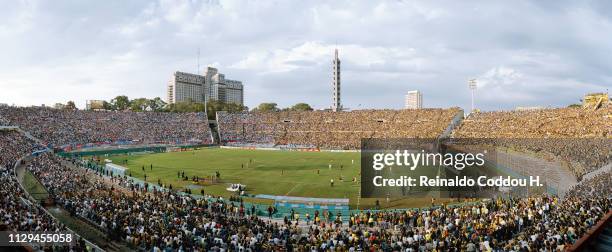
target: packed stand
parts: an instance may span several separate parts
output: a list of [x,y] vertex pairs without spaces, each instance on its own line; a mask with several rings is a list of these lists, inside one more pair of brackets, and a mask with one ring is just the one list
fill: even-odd
[[589,110],[578,108],[566,108],[525,111],[485,112],[472,113],[468,118],[464,119],[460,126],[453,133],[454,138],[476,138],[491,139],[495,145],[509,147],[521,150],[537,152],[543,151],[567,161],[574,162],[572,170],[578,179],[585,174],[608,164],[612,161],[612,105],[595,110]]
[[359,110],[347,112],[315,111],[300,112],[290,111],[261,113],[257,112],[223,113],[218,113],[218,126],[221,142],[227,144],[267,144],[271,146],[283,146],[328,149],[360,149],[361,138],[438,138],[449,125],[452,120],[461,110],[457,108],[445,109],[393,110]]
[[[0,216],[1,220],[0,225],[0,230],[5,231],[28,231],[65,232],[65,227],[61,224],[57,222],[44,211],[41,206],[28,200],[27,196],[20,186],[15,175],[14,166],[19,159],[31,154],[33,150],[37,148],[36,144],[15,131],[0,131]],[[81,250],[75,247],[76,250]]]
[[[468,205],[457,207],[441,207],[436,209],[370,213],[366,212],[358,213],[350,216],[350,226],[369,227],[371,234],[370,240],[379,240],[378,248],[389,250],[431,251],[436,250],[449,251],[563,251],[574,243],[612,209],[612,202],[610,196],[612,185],[612,178],[610,172],[602,176],[582,183],[571,190],[569,197],[562,199],[546,195],[526,198],[494,199],[473,205]],[[333,229],[328,237],[337,237],[338,231]]]
[[[32,171],[41,176],[41,181],[50,188],[57,202],[70,212],[88,220],[111,237],[128,243],[132,248],[152,251],[170,249],[209,251],[213,250],[240,251],[298,250],[337,251],[377,250],[388,251],[510,251],[550,251],[563,250],[575,242],[612,209],[612,178],[609,172],[590,180],[585,180],[573,188],[563,199],[547,195],[532,196],[527,198],[497,198],[460,206],[439,206],[435,208],[415,210],[363,211],[346,216],[337,215],[332,219],[325,219],[320,215],[300,217],[298,212],[284,221],[274,220],[258,217],[252,209],[248,209],[239,203],[208,199],[198,199],[168,191],[148,191],[133,185],[118,177],[110,179],[111,183],[101,181],[103,173],[74,167],[52,155],[40,155],[30,166]],[[52,183],[61,178],[74,178],[75,183]]]
[[[320,216],[300,216],[298,212],[283,221],[258,217],[255,209],[248,209],[240,203],[207,198],[196,198],[171,191],[150,191],[121,177],[107,178],[108,173],[77,167],[75,160],[65,160],[51,154],[40,154],[26,166],[43,184],[57,203],[69,212],[90,222],[114,239],[124,241],[135,249],[154,251],[171,250],[198,251],[268,251],[272,250],[349,251],[365,250],[400,251],[509,251],[550,251],[563,250],[575,242],[612,209],[612,177],[610,172],[582,181],[571,189],[564,198],[542,195],[525,198],[497,198],[460,206],[439,206],[435,208],[414,210],[362,211],[346,216],[337,215],[332,219],[325,219]],[[316,147],[349,148],[356,139],[335,140],[351,130],[374,137],[407,137],[420,132],[421,137],[431,134],[436,137],[443,131],[454,115],[449,114],[444,127],[435,128],[435,116],[422,116],[411,124],[399,119],[404,117],[416,119],[396,111],[369,111],[377,117],[367,117],[368,113],[330,116],[331,112],[271,113],[254,116],[246,113],[221,116],[220,127],[239,124],[227,136],[226,141],[265,142],[300,145],[317,143]],[[37,224],[33,226],[11,226],[11,228],[62,228],[32,209],[21,210],[19,198],[24,194],[19,190],[12,170],[4,168],[31,151],[34,144],[15,132],[0,132],[0,163],[2,167],[2,214],[4,223]],[[342,122],[357,115],[366,121],[353,128]],[[336,136],[316,142],[316,136],[326,134]],[[16,218],[29,218],[37,221],[16,221]],[[366,130],[380,127],[379,132]],[[283,133],[276,136],[277,128]],[[416,113],[407,109],[406,114]]]
[[5,117],[0,116],[0,126],[10,126],[10,121],[9,123],[8,119],[3,118]]
[[8,120],[11,124],[19,127],[48,144],[52,144],[56,146],[92,144],[134,143],[143,144],[169,144],[202,143],[207,144],[212,142],[211,135],[206,116],[202,113],[176,113],[154,112],[127,112],[105,111],[63,110],[43,107],[17,107],[5,106],[0,108],[0,116]]

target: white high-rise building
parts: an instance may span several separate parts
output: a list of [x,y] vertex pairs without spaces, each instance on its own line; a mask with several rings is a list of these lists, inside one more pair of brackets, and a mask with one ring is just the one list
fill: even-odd
[[408,92],[405,97],[405,108],[408,109],[421,109],[423,106],[423,99],[422,94],[421,92],[417,90],[413,90]]
[[335,56],[332,62],[333,71],[332,82],[333,87],[332,94],[333,101],[331,109],[336,112],[338,111],[342,111],[341,96],[341,80],[340,76],[341,68],[341,64],[340,60],[338,56],[338,51],[339,50],[335,49]]
[[205,80],[204,82],[204,77],[200,75],[177,71],[173,73],[173,74],[168,84],[167,99],[168,104],[185,101],[189,101],[203,103],[205,99],[203,91]]
[[219,73],[217,69],[212,67],[207,67],[204,72],[205,82],[205,91],[206,99],[216,100],[223,101],[226,103],[230,103],[243,104],[243,85],[241,81],[226,79],[224,74]]
[[226,79],[224,74],[218,73],[217,68],[207,67],[202,75],[179,72],[175,72],[169,82],[168,87],[167,99],[168,103],[174,103],[183,101],[204,102],[210,100],[217,100],[229,103],[244,104],[243,85],[241,81]]

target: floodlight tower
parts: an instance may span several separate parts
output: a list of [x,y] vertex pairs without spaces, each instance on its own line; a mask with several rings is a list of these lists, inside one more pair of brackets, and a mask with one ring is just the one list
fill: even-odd
[[470,79],[468,82],[468,86],[471,91],[471,109],[470,113],[474,111],[474,99],[475,91],[477,87],[477,80],[475,79]]

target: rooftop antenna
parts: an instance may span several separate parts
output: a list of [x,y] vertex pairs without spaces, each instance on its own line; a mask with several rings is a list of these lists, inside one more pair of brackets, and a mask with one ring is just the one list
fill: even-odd
[[338,56],[338,46],[337,39],[335,43],[335,47],[336,59]]

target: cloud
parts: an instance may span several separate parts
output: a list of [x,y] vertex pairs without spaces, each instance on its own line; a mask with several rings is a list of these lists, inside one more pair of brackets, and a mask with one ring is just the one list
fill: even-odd
[[6,3],[0,11],[0,55],[0,102],[21,105],[74,101],[82,107],[87,99],[109,99],[122,93],[132,97],[164,97],[167,80],[174,71],[201,72],[205,65],[214,65],[229,78],[243,81],[245,85],[245,100],[251,108],[264,101],[274,101],[283,106],[306,101],[319,109],[331,105],[331,61],[335,47],[341,51],[344,106],[354,108],[401,108],[405,91],[419,88],[424,94],[424,105],[431,107],[469,106],[470,98],[467,79],[478,78],[477,105],[484,110],[507,109],[530,104],[562,107],[575,102],[585,93],[606,90],[612,86],[612,43],[612,26],[611,5],[604,1],[579,2],[563,1],[551,5],[540,1],[515,1],[511,3],[484,1],[467,2],[361,1],[203,1],[141,0],[118,3],[106,2],[77,2],[24,0]]
[[514,69],[502,66],[500,66],[489,70],[477,79],[477,87],[485,89],[498,87],[503,86],[522,85],[523,78],[523,74]]
[[251,53],[241,60],[230,66],[239,69],[254,69],[265,73],[288,72],[301,67],[310,67],[324,65],[330,65],[334,54],[334,50],[340,48],[339,54],[343,63],[347,63],[357,68],[349,68],[348,71],[361,71],[369,68],[383,70],[383,66],[394,64],[397,66],[410,67],[418,67],[418,63],[409,58],[413,55],[414,48],[399,48],[367,47],[351,44],[338,45],[336,44],[326,44],[316,41],[309,41],[295,47],[287,49],[280,49],[264,51],[258,51]]

